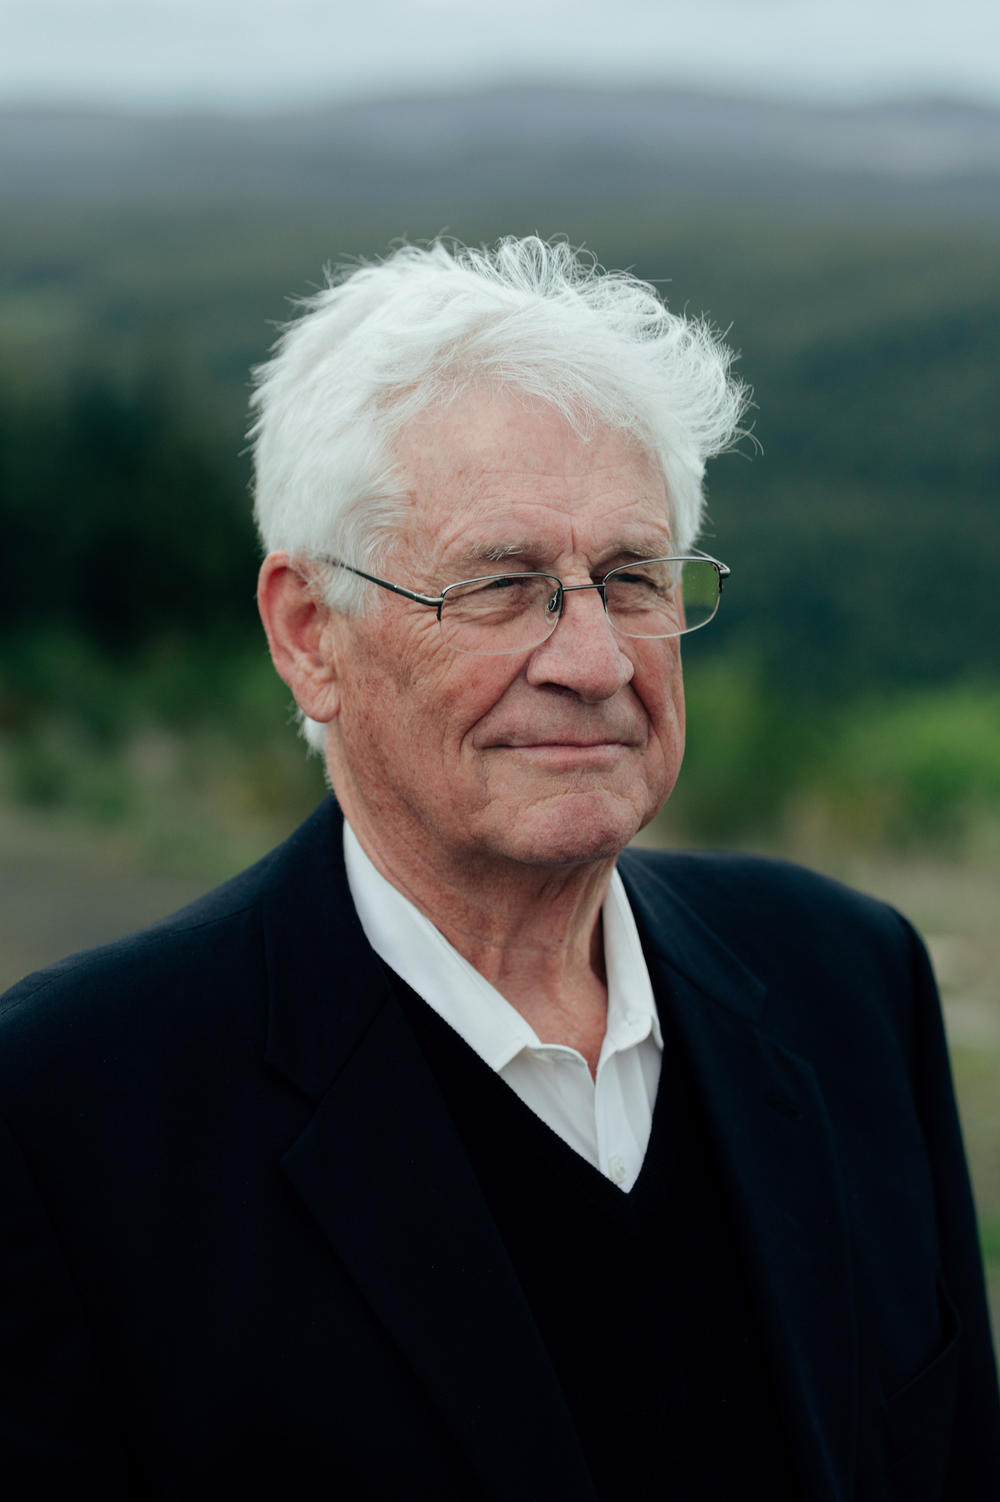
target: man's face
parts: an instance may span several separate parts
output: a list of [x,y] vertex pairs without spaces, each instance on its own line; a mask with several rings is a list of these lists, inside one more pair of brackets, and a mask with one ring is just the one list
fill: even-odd
[[[365,617],[336,617],[332,630],[339,696],[327,748],[333,784],[347,815],[368,848],[391,868],[402,851],[441,872],[473,866],[559,866],[611,858],[650,820],[672,790],[683,754],[684,716],[678,640],[630,640],[614,634],[597,591],[567,594],[557,630],[539,647],[516,655],[474,656],[447,646],[433,610],[381,590]],[[671,552],[666,485],[654,462],[623,436],[601,430],[587,443],[546,405],[475,395],[413,423],[396,449],[413,499],[412,514],[384,568],[391,581],[434,595],[450,583],[491,572],[531,570],[555,573],[568,585],[595,581],[620,562]]]

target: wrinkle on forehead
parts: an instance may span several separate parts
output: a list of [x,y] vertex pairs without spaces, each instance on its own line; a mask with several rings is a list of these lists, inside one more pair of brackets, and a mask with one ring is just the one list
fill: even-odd
[[474,397],[454,407],[423,415],[401,438],[398,451],[414,504],[405,546],[420,552],[426,564],[495,563],[514,557],[552,563],[558,557],[578,557],[588,562],[617,553],[624,559],[670,552],[669,505],[664,477],[656,461],[629,435],[601,428],[585,439],[551,408],[502,399],[489,402]]
[[411,537],[413,544],[429,562],[459,570],[517,560],[522,567],[546,569],[560,562],[595,566],[603,560],[627,561],[670,554],[670,529],[665,517],[660,522],[652,505],[641,506],[630,499],[597,507],[595,497],[589,496],[575,509],[572,497],[561,503],[541,499],[471,502],[446,514],[431,514]]

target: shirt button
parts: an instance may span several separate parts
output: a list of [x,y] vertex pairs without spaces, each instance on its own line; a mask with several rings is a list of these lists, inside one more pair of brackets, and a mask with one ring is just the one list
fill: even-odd
[[620,1185],[624,1182],[626,1175],[626,1166],[623,1159],[618,1155],[612,1155],[608,1161],[608,1173],[613,1182]]

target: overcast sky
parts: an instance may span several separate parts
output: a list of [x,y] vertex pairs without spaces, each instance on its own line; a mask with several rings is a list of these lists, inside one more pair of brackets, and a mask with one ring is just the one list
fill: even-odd
[[526,79],[600,83],[659,82],[850,98],[902,92],[950,92],[1000,102],[1000,0],[648,0],[442,0],[161,0],[0,0],[0,100],[92,100],[150,106],[267,107],[330,97],[479,86],[484,83]]

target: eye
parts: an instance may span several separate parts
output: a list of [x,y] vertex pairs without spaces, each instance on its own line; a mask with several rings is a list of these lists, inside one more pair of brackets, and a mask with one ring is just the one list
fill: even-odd
[[659,595],[667,593],[672,587],[672,580],[669,574],[661,568],[639,566],[639,567],[616,571],[607,579],[607,586],[612,587],[624,586],[637,591],[650,591]]
[[609,618],[628,634],[641,635],[668,635],[676,633],[679,598],[677,588],[678,578],[673,564],[662,560],[646,560],[614,570],[606,577],[605,594]]
[[533,609],[544,592],[546,581],[533,574],[509,574],[490,576],[452,586],[446,591],[444,607],[454,621],[460,612],[465,619],[474,613],[482,617],[509,615]]
[[489,580],[480,587],[485,592],[510,590],[524,587],[526,582],[524,578],[516,575],[509,575],[505,576],[497,576]]

